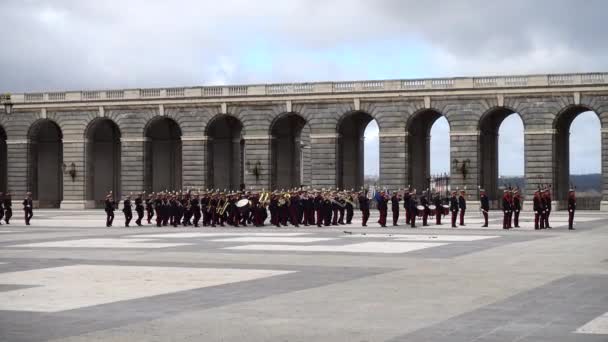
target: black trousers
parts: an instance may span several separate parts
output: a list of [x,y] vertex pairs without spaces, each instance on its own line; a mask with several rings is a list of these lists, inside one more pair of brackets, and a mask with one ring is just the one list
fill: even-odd
[[123,211],[125,218],[125,226],[128,227],[130,222],[132,219],[132,211],[130,210],[126,211]]
[[7,224],[9,224],[12,216],[12,208],[10,207],[6,207],[5,210],[5,215],[4,219]]
[[107,216],[106,221],[106,226],[108,227],[112,226],[112,225],[114,218],[114,212],[110,210],[107,210],[106,213]]
[[142,220],[144,216],[144,208],[142,207],[138,207],[137,209],[136,207],[137,217],[138,215],[136,222],[137,225],[141,225]]
[[30,223],[30,221],[33,216],[33,212],[32,208],[26,208],[24,209],[25,221],[26,225],[29,225]]

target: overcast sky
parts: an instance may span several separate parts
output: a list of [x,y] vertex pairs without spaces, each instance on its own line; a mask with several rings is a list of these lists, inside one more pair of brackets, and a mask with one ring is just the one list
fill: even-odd
[[[0,92],[14,92],[48,90],[181,86],[218,84],[435,77],[533,73],[608,71],[608,27],[605,23],[608,2],[599,0],[576,1],[544,0],[461,0],[410,1],[402,0],[309,0],[271,1],[229,0],[217,1],[93,0],[49,1],[1,0],[0,9]],[[592,114],[575,120],[571,138],[571,173],[600,172],[599,122]],[[523,137],[518,117],[513,115],[502,124],[500,135],[500,173],[506,175],[523,174]],[[449,167],[446,133],[449,129],[445,121],[439,121],[433,128],[433,147],[438,149],[432,160],[432,173],[446,172]],[[377,129],[371,126],[366,133],[366,174],[378,173]]]

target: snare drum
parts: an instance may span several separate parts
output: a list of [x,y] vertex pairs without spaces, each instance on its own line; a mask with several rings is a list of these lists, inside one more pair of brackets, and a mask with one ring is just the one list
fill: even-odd
[[419,205],[415,208],[417,208],[417,216],[419,217],[423,217],[424,215],[424,210],[425,210],[424,206],[420,205]]
[[444,215],[448,215],[449,214],[450,206],[448,205],[443,205],[443,213]]
[[430,216],[435,216],[436,214],[436,206],[431,204],[431,205],[428,206],[428,207],[430,211]]

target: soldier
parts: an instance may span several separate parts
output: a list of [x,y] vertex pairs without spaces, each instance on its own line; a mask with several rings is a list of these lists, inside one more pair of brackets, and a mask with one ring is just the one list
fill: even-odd
[[509,229],[511,226],[510,221],[510,217],[512,209],[510,195],[509,191],[505,188],[502,200],[503,220],[503,229]]
[[539,226],[539,220],[541,223],[541,225],[544,229],[544,221],[542,218],[542,210],[543,212],[542,203],[539,192],[538,190],[534,192],[533,203],[533,207],[535,218],[535,230],[537,230],[541,229]]
[[423,193],[420,199],[420,204],[424,207],[423,212],[423,226],[429,226],[428,223],[428,217],[430,213],[429,204],[429,202],[427,198]]
[[269,204],[269,208],[271,220],[271,224],[277,226],[275,227],[280,227],[280,222],[278,212],[278,200],[276,192],[271,195],[271,196]]
[[456,228],[456,222],[458,214],[459,206],[459,202],[456,196],[457,192],[453,190],[450,200],[450,204],[451,220],[452,228]]
[[361,192],[359,192],[358,198],[359,206],[362,216],[362,226],[367,226],[367,222],[369,218],[370,213],[369,204],[369,199]]
[[406,225],[411,223],[410,220],[411,220],[410,203],[411,196],[409,190],[405,190],[403,198],[403,204],[405,215],[405,219]]
[[545,201],[545,213],[544,217],[545,221],[545,227],[549,229],[553,228],[549,225],[549,218],[551,213],[552,207],[552,201],[551,194],[549,189],[545,189],[544,195]]
[[337,198],[336,201],[338,205],[339,216],[338,220],[338,224],[343,225],[344,225],[344,221],[345,207],[346,203],[344,199],[344,194],[340,193]]
[[574,230],[573,223],[574,216],[576,208],[576,200],[575,193],[574,189],[569,189],[568,202],[568,213],[569,217],[568,220],[568,224],[569,230]]
[[464,221],[464,219],[466,208],[465,192],[466,191],[462,190],[458,199],[458,205],[460,212],[460,220],[459,225],[461,226],[465,226]]
[[294,194],[290,196],[288,211],[290,220],[292,225],[296,227],[299,227],[299,223],[298,212],[300,205],[300,199],[298,194],[294,193]]
[[488,220],[489,204],[489,200],[484,189],[480,189],[480,209],[484,218],[484,225],[481,226],[483,227],[488,227]]
[[519,215],[522,207],[521,204],[521,198],[518,190],[514,190],[514,195],[512,200],[513,206],[513,212],[514,218],[513,223],[515,228],[519,228]]
[[322,212],[323,206],[323,198],[321,194],[321,192],[316,192],[316,196],[314,197],[313,204],[316,215],[316,221],[317,227],[321,227],[323,222],[323,216]]
[[332,209],[332,204],[329,193],[325,193],[323,202],[322,206],[322,210],[324,218],[324,226],[329,226],[331,223],[332,216],[332,212],[333,208]]
[[395,190],[391,198],[391,206],[393,217],[393,226],[398,226],[399,210],[399,203],[401,199]]
[[546,200],[545,189],[541,190],[539,195],[540,197],[541,210],[540,221],[540,229],[545,229],[547,228],[545,224],[546,220],[547,206]]
[[125,200],[123,202],[123,210],[122,210],[125,217],[125,227],[129,227],[129,224],[132,218],[131,196],[126,196]]
[[30,221],[33,216],[33,206],[32,193],[27,191],[25,199],[22,201],[25,219],[25,223],[26,225],[30,225]]
[[193,223],[195,227],[199,227],[199,222],[201,218],[200,197],[200,196],[197,192],[194,197],[195,198],[192,198],[190,203],[191,205],[191,211],[194,219]]
[[111,194],[110,193],[106,195],[105,202],[105,209],[104,209],[106,213],[106,227],[112,227],[112,225],[114,218],[115,202],[113,199]]
[[441,220],[443,209],[441,197],[439,193],[436,193],[436,196],[434,197],[433,204],[434,204],[436,209],[435,208],[436,224],[438,225],[442,225]]
[[346,217],[346,224],[352,224],[352,219],[354,215],[354,211],[353,202],[354,201],[352,193],[348,193],[345,201]]
[[135,222],[136,222],[137,226],[142,226],[141,222],[143,218],[144,214],[144,209],[142,195],[143,194],[139,193],[136,198],[135,201],[135,210],[137,214],[137,218]]
[[387,213],[387,208],[388,200],[389,200],[385,192],[383,190],[378,198],[377,207],[378,205],[379,215],[379,219],[378,223],[379,223],[381,227],[386,227]]
[[208,209],[209,203],[209,197],[206,191],[203,191],[200,199],[200,203],[201,209],[203,226],[205,227],[209,225],[210,223],[210,214]]
[[154,204],[154,208],[156,212],[156,225],[157,227],[161,227],[163,222],[163,212],[162,214],[163,206],[164,195],[163,193],[159,193],[156,197],[153,202]]
[[216,193],[211,193],[209,201],[209,203],[207,211],[208,218],[208,222],[211,226],[212,227],[216,227],[217,221],[217,207],[219,203],[219,195]]
[[155,196],[153,192],[152,194],[149,194],[145,202],[145,207],[147,215],[147,223],[151,225],[151,221],[154,215],[154,211],[153,207],[154,199]]
[[331,200],[331,205],[333,216],[332,225],[338,225],[339,205],[337,194],[336,196],[335,193],[332,193]]
[[304,209],[304,216],[305,226],[314,225],[315,223],[315,202],[314,204],[315,199],[313,198],[312,194],[308,193],[306,193],[303,201]]
[[409,213],[408,215],[411,227],[414,228],[416,227],[416,223],[415,225],[417,214],[418,214],[417,203],[416,193],[414,189],[414,192],[410,194],[409,203],[409,207],[408,209]]
[[6,224],[10,224],[10,220],[12,216],[12,200],[11,193],[7,192],[4,197],[3,203],[4,209],[4,219]]

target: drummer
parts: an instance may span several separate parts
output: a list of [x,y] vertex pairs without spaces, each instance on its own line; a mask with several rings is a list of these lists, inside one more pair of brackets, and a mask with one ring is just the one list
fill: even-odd
[[442,212],[443,210],[441,198],[439,192],[436,192],[433,201],[434,205],[431,209],[433,215],[433,208],[434,210],[434,214],[436,219],[436,223],[437,225],[441,225],[441,218],[443,213]]
[[414,190],[410,195],[409,203],[410,207],[409,211],[410,213],[410,223],[412,228],[414,228],[417,226],[415,225],[417,214],[418,216],[418,206],[416,194],[416,190],[414,188]]
[[428,217],[430,214],[429,202],[426,196],[424,194],[421,196],[419,210],[423,211],[422,212],[422,216],[423,226],[428,226]]

